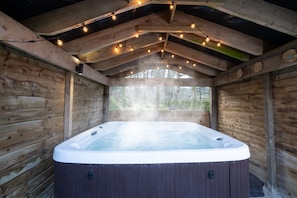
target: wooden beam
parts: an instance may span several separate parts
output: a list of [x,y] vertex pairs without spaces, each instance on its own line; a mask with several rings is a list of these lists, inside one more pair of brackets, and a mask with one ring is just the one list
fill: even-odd
[[223,44],[250,54],[257,55],[261,55],[263,52],[263,41],[259,39],[243,33],[234,30],[217,24],[211,22],[197,17],[180,12],[176,11],[174,19],[172,25],[188,25],[189,28],[192,21],[196,24],[196,29],[199,30],[194,33],[198,35],[204,37],[208,36],[212,40],[219,41]]
[[183,45],[172,42],[168,42],[168,43],[165,50],[168,52],[172,53],[190,60],[201,63],[208,66],[222,71],[226,71],[227,69],[233,65],[231,62],[224,60],[218,58],[191,48],[187,47]]
[[218,105],[217,88],[215,87],[211,87],[211,93],[210,91],[211,96],[211,100],[210,113],[210,125],[212,129],[217,130],[218,130]]
[[103,113],[102,111],[103,115],[102,122],[104,123],[109,121],[109,103],[110,91],[110,87],[108,86],[104,86],[103,99]]
[[200,30],[196,28],[194,29],[191,28],[190,25],[138,25],[137,27],[137,31],[140,33],[146,33],[155,32],[166,33],[170,32],[171,33],[199,33],[200,31]]
[[[225,84],[238,81],[255,76],[261,75],[282,69],[297,65],[296,55],[284,55],[287,51],[292,49],[296,49],[297,45],[297,40],[293,41],[273,50],[251,60],[245,63],[243,63],[237,66],[232,68],[227,71],[220,74],[214,78],[214,86],[224,85]],[[292,61],[287,61],[283,59],[292,58]]]
[[[246,53],[230,47],[222,44],[221,43],[217,41],[212,41],[212,40],[208,42],[204,45],[203,43],[205,42],[205,37],[200,36],[193,34],[183,34],[183,35],[182,39],[179,34],[170,34],[170,35],[183,40],[190,42],[194,44],[199,45],[212,50],[228,56],[241,61],[245,61],[243,62],[250,60],[250,55]],[[220,46],[216,45],[219,43],[220,43]]]
[[[64,32],[87,25],[96,21],[111,17],[112,13],[119,14],[144,6],[151,4],[166,4],[170,5],[172,1],[162,0],[142,0],[140,6],[137,1],[124,1],[122,0],[118,1],[102,0],[99,2],[96,0],[85,0],[77,3],[54,10],[31,18],[24,20],[22,23],[39,34],[42,35],[52,36]],[[203,5],[212,7],[217,5],[217,7],[223,4],[222,0],[215,0],[201,1],[203,0],[187,1],[182,0],[180,1],[175,1],[174,0],[175,4],[184,5]]]
[[159,60],[154,58],[155,59],[150,59],[149,57],[146,59],[142,59],[144,64],[152,62],[156,64],[164,65],[165,67],[168,63],[169,67],[171,65],[179,65],[187,67],[190,69],[197,71],[197,72],[205,74],[209,76],[216,76],[220,73],[219,71],[215,69],[204,65],[200,63],[195,61],[191,61],[188,64],[187,61],[190,61],[187,58],[183,58],[178,56],[176,56],[173,58],[171,57],[166,53],[163,58]]
[[71,54],[82,54],[86,53],[106,47],[114,44],[118,44],[118,43],[128,39],[135,38],[136,35],[139,34],[136,29],[136,26],[140,24],[168,24],[163,18],[166,13],[162,12],[164,13],[152,14],[124,23],[120,24],[116,26],[99,31],[71,41],[64,43],[62,48],[66,51]]
[[64,115],[64,141],[72,136],[72,117],[73,103],[73,99],[74,81],[74,74],[70,72],[67,72],[66,74],[65,87],[65,96]]
[[[64,51],[60,48],[54,45],[43,38],[37,35],[29,29],[21,24],[17,22],[2,12],[0,12],[1,23],[0,28],[0,40],[4,43],[39,59],[69,71],[76,73],[75,68],[80,61],[76,58],[70,55]],[[91,79],[97,82],[103,84],[107,84],[108,78],[104,76],[90,67],[84,63],[84,77]]]
[[126,63],[145,57],[158,52],[161,51],[162,47],[163,47],[163,43],[160,43],[153,46],[151,46],[144,48],[138,49],[140,50],[133,51],[129,53],[123,54],[113,58],[102,61],[96,63],[91,65],[95,70],[104,71],[123,64]]
[[[67,6],[33,17],[27,19],[23,21],[25,25],[36,32],[41,35],[53,36],[67,31],[87,25],[94,22],[111,16],[111,13],[120,8],[122,8],[122,12],[125,10],[130,10],[134,9],[138,6],[136,2],[132,2],[128,4],[127,1],[119,0],[120,1],[100,0],[100,3],[96,0],[86,0]],[[118,15],[121,12],[117,12]]]
[[292,36],[297,37],[297,12],[272,4],[268,2],[255,0],[225,0],[223,5],[218,6],[214,6],[215,8],[226,13],[258,24]]
[[[194,78],[207,78],[208,76],[204,74],[198,72],[181,65],[171,65],[168,67],[167,67],[164,65],[160,65],[152,63],[150,64],[141,64],[137,66],[131,66],[130,64],[126,64],[119,66],[120,68],[118,70],[117,67],[107,71],[110,75],[107,76],[114,77],[117,75],[121,76],[122,77],[130,76],[132,71],[134,74],[145,71],[151,69],[151,70],[166,69],[174,71],[190,76]],[[121,67],[122,72],[114,72],[120,70],[120,69]],[[124,68],[125,66],[125,70]]]
[[[128,53],[134,50],[137,50],[141,48],[149,47],[149,46],[157,44],[161,42],[164,42],[165,37],[161,37],[162,35],[158,34],[146,34],[141,36],[141,38],[134,38],[112,45],[106,47],[98,50],[83,54],[79,54],[78,56],[81,61],[88,63],[96,63],[96,62],[105,60],[123,54]],[[162,39],[163,40],[160,40],[160,36]]]
[[274,112],[273,102],[272,83],[271,76],[269,73],[264,75],[264,96],[265,116],[265,120],[266,142],[266,149],[267,171],[267,187],[270,192],[276,192],[277,187],[276,160],[276,150],[275,143]]
[[147,79],[127,78],[110,78],[109,81],[109,85],[112,86],[136,86],[134,85],[141,86],[212,86],[212,80],[211,78],[191,79],[159,79],[153,78],[155,79]]

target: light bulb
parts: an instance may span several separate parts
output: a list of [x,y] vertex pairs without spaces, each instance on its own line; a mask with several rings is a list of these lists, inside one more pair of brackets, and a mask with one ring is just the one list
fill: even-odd
[[60,39],[57,40],[57,45],[60,46],[64,45],[63,44],[63,41]]
[[192,22],[191,24],[191,28],[194,29],[196,27],[195,23]]
[[113,12],[112,15],[112,20],[116,20],[116,16]]
[[172,2],[169,7],[170,10],[173,10],[174,8],[174,2]]
[[221,43],[219,41],[217,44],[217,47],[220,47],[221,45]]
[[210,41],[210,38],[207,36],[205,41],[208,42]]
[[88,32],[88,28],[85,26],[83,26],[83,32],[87,33]]

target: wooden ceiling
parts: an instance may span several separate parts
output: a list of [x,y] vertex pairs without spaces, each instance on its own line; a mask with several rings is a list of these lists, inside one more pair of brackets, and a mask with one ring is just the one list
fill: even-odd
[[[281,47],[288,42],[295,42],[297,35],[297,7],[294,1],[280,2],[276,1],[248,0],[211,0],[207,1],[193,0],[179,0],[175,1],[155,0],[117,0],[113,1],[109,0],[68,0],[60,1],[46,0],[41,3],[35,0],[18,1],[12,0],[3,0],[0,4],[3,24],[0,29],[0,40],[4,43],[25,51],[29,51],[32,55],[58,65],[60,60],[65,66],[61,66],[71,71],[75,71],[74,65],[80,62],[85,64],[84,76],[106,84],[112,78],[122,78],[145,70],[162,68],[174,70],[193,77],[201,84],[202,80],[209,83],[211,79],[236,71],[236,75],[240,76],[239,69],[248,65],[252,65],[265,57],[273,55],[279,50],[287,50]],[[63,40],[64,44],[56,47],[57,38]],[[40,54],[42,50],[50,50],[52,54]],[[59,60],[53,60],[53,54],[60,56]],[[36,49],[28,49],[28,45],[34,44]],[[47,44],[39,41],[44,39],[49,40]],[[74,59],[75,64],[71,63],[70,56]],[[87,32],[83,32],[83,27],[88,28]],[[116,15],[116,20],[112,20],[112,15]],[[288,48],[296,46],[292,43]],[[24,30],[22,25],[29,29]],[[95,69],[98,74],[93,74]],[[23,45],[26,40],[27,44]]]

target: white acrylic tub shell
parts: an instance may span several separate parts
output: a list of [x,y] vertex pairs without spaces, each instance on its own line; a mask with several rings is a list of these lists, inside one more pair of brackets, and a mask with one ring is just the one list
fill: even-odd
[[[95,127],[94,127],[67,140],[56,146],[54,150],[53,159],[57,162],[66,163],[89,164],[151,164],[174,163],[187,163],[210,162],[237,161],[248,159],[250,155],[249,149],[247,145],[229,136],[198,124],[187,122],[108,122]],[[112,150],[105,151],[97,150],[90,150],[84,149],[103,134],[108,133],[128,124],[136,127],[143,126],[153,126],[160,131],[160,127],[165,130],[169,127],[178,130],[189,127],[194,128],[209,139],[209,141],[213,141],[213,144],[217,144],[219,148],[201,149],[188,149],[182,150],[178,149],[162,150]]]

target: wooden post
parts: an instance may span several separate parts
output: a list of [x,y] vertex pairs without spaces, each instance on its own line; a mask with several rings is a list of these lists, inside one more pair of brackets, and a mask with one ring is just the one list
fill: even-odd
[[106,122],[110,121],[109,120],[109,103],[110,91],[110,87],[108,86],[104,86],[103,99],[103,117],[102,119],[103,123]]
[[275,142],[275,136],[274,119],[273,102],[272,91],[272,87],[271,76],[268,72],[268,74],[264,75],[264,95],[265,115],[265,119],[266,141],[266,149],[267,171],[267,189],[273,193],[275,193],[277,188],[276,175],[276,163]]
[[217,130],[218,130],[218,104],[217,91],[216,87],[211,87],[211,92],[210,94],[211,98],[210,115],[210,125],[212,129]]
[[73,99],[74,81],[74,74],[71,72],[67,72],[66,76],[65,87],[65,97],[64,116],[64,141],[72,136],[72,119]]

